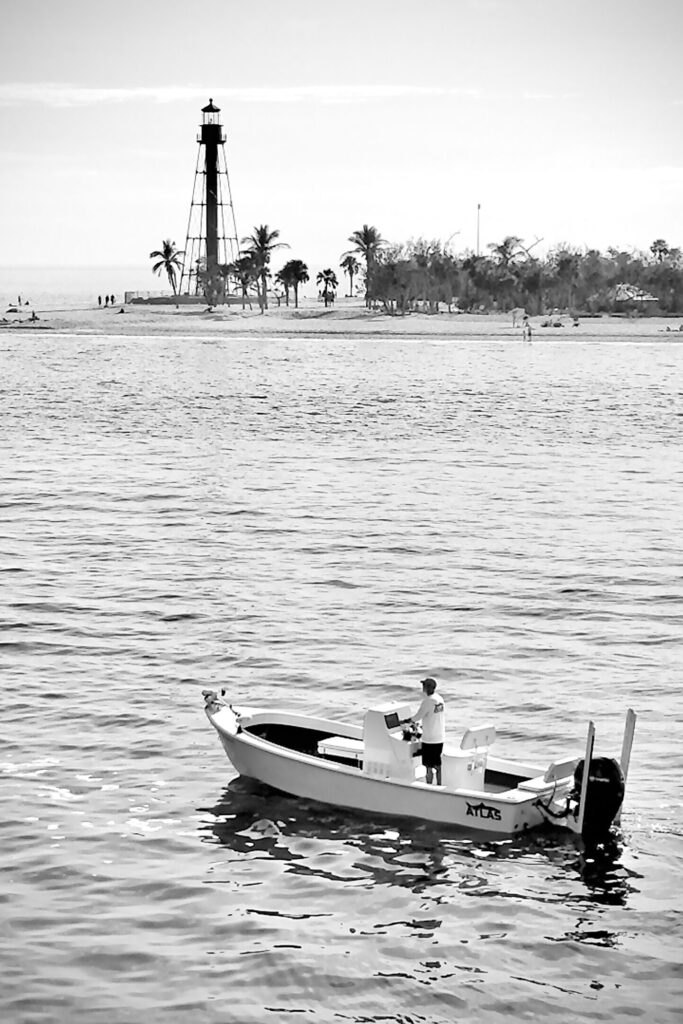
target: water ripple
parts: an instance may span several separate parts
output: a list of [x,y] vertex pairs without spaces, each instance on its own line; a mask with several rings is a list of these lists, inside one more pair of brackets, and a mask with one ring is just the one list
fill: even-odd
[[[445,343],[328,339],[118,339],[45,336],[29,346],[19,337],[4,339],[0,658],[3,673],[0,769],[2,902],[0,1016],[20,1024],[157,1022],[382,1021],[410,1024],[475,1020],[677,1021],[683,992],[681,913],[675,898],[683,865],[680,635],[683,618],[682,498],[683,347],[649,345]],[[440,677],[453,734],[484,719],[497,722],[499,742],[535,759],[582,747],[587,717],[596,718],[600,750],[617,753],[627,705],[640,712],[622,831],[597,855],[553,834],[510,840],[337,812],[236,779],[201,711],[201,688],[223,686],[237,703],[284,703],[319,714],[353,718],[374,698],[415,701],[417,680],[427,673]]]

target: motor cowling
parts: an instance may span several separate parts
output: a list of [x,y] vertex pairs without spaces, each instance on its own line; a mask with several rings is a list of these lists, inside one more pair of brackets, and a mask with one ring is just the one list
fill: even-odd
[[[599,842],[605,839],[623,801],[625,790],[625,779],[619,763],[614,758],[604,757],[597,757],[590,760],[582,833],[582,837],[589,842]],[[573,800],[580,801],[585,761],[581,759],[577,764],[574,774]]]

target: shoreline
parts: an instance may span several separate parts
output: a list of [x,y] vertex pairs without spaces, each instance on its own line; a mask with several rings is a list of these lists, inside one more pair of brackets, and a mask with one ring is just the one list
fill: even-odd
[[[361,300],[341,300],[327,310],[314,300],[305,300],[299,307],[275,306],[262,314],[258,308],[219,307],[210,311],[205,307],[145,306],[137,305],[85,308],[29,309],[23,318],[7,312],[0,322],[0,329],[10,332],[48,332],[61,335],[120,337],[234,336],[314,338],[324,336],[377,339],[494,340],[522,340],[522,325],[512,326],[511,314],[431,313],[412,312],[402,317],[366,309]],[[652,340],[683,341],[683,317],[648,317],[638,318],[606,315],[580,319],[577,326],[569,315],[530,317],[532,341],[565,340]],[[559,322],[562,326],[540,326],[547,320]]]

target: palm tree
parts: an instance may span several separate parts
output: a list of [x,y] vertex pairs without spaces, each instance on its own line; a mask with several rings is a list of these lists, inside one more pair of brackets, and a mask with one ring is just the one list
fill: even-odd
[[512,308],[520,302],[514,295],[519,289],[519,281],[517,260],[528,255],[522,244],[522,240],[517,236],[506,236],[500,244],[489,244],[488,248],[491,250],[493,261],[492,269],[496,295],[496,305],[500,304],[504,309]]
[[[252,255],[248,254],[240,257],[232,263],[227,265],[225,269],[228,275],[234,277],[241,287],[242,291],[242,307],[244,310],[245,304],[248,300],[248,290],[251,285],[258,280],[258,276]],[[251,301],[249,304],[251,310]]]
[[353,254],[349,253],[344,256],[340,263],[340,266],[349,277],[349,297],[353,297],[353,279],[360,269],[360,264]]
[[370,277],[377,253],[385,243],[380,233],[375,227],[364,224],[362,228],[353,232],[348,241],[352,243],[353,247],[349,254],[358,253],[364,257],[366,264],[366,305],[369,305]]
[[338,286],[338,282],[335,274],[330,267],[318,273],[316,280],[317,285],[323,284],[323,296],[325,307],[334,300],[334,292]]
[[290,287],[292,287],[294,292],[295,308],[298,308],[298,291],[299,285],[309,281],[309,274],[307,265],[298,259],[288,261],[282,269],[281,273],[285,274]]
[[[289,306],[289,292],[291,284],[286,265],[276,273],[274,277],[275,282],[283,287],[285,295],[286,305]],[[279,295],[278,297],[278,304],[279,302]]]
[[280,234],[279,230],[275,229],[271,231],[266,224],[254,228],[252,234],[242,239],[241,245],[246,246],[245,252],[252,257],[256,268],[261,285],[259,299],[262,311],[268,308],[267,297],[267,278],[270,272],[269,267],[271,254],[276,248],[289,247],[286,243],[276,241]]
[[524,255],[525,251],[522,246],[522,239],[516,236],[506,236],[500,244],[489,244],[488,248],[490,249],[495,260],[502,266],[506,268],[520,256]]
[[554,265],[556,279],[564,298],[564,304],[571,313],[574,305],[574,292],[579,279],[581,264],[581,253],[565,244],[550,255]]
[[654,240],[650,247],[650,251],[659,263],[663,262],[664,258],[670,254],[670,250],[667,242],[663,239],[659,238]]
[[181,257],[184,256],[184,251],[177,250],[175,242],[169,239],[162,241],[162,246],[160,250],[151,251],[149,258],[157,261],[152,268],[152,272],[161,275],[162,270],[166,271],[174,296],[177,296],[177,274],[182,273],[183,263]]

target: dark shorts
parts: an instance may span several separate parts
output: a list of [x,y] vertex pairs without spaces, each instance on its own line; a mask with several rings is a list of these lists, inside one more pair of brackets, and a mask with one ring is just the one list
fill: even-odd
[[443,743],[426,743],[422,742],[421,751],[422,764],[428,768],[437,768],[441,767],[441,757],[443,749]]

